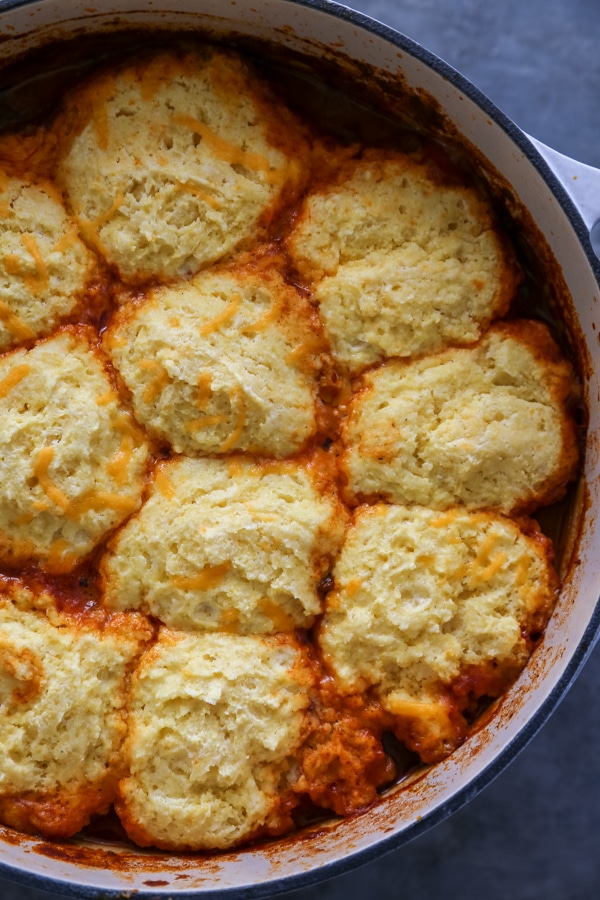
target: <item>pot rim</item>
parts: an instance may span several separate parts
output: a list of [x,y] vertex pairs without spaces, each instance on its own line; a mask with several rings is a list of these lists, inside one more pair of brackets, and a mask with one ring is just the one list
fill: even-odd
[[[560,678],[550,693],[518,733],[488,765],[447,800],[400,831],[381,838],[373,845],[350,853],[341,859],[327,862],[307,872],[282,876],[256,886],[234,886],[212,890],[177,891],[176,896],[182,900],[204,897],[208,900],[241,896],[253,900],[306,887],[346,873],[394,851],[407,844],[463,807],[493,781],[518,755],[539,731],[564,697],[582,669],[600,634],[600,596],[583,634]],[[591,244],[590,233],[577,207],[542,155],[523,130],[495,105],[493,101],[455,68],[419,43],[403,33],[363,13],[332,0],[277,0],[281,3],[311,8],[371,33],[419,60],[466,96],[501,128],[531,163],[545,182],[562,208],[584,252],[594,276],[600,288],[600,261]],[[89,887],[60,880],[50,875],[39,875],[0,861],[0,876],[17,883],[44,890],[55,886],[65,896],[96,900],[100,897],[125,899],[131,896],[127,891],[105,887]],[[153,900],[171,895],[173,891],[171,885],[161,890],[134,890],[136,900]],[[0,17],[6,12],[48,0],[0,0]],[[140,7],[148,7],[147,0],[140,0]]]

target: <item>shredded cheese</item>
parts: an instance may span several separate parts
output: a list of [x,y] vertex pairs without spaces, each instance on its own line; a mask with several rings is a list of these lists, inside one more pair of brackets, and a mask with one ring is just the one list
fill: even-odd
[[52,248],[53,252],[57,252],[62,253],[74,244],[78,239],[78,230],[77,226],[74,226],[62,236]]
[[46,446],[39,451],[33,469],[33,474],[37,479],[40,486],[49,499],[61,509],[66,514],[72,514],[73,508],[71,503],[62,490],[55,485],[48,474],[48,470],[54,458],[54,448],[51,446]]
[[283,632],[295,630],[295,623],[292,617],[279,605],[270,598],[262,598],[257,605],[260,612],[261,612],[271,620],[277,632]]
[[215,566],[207,565],[196,575],[192,576],[173,576],[171,580],[174,587],[184,590],[208,590],[217,587],[223,580],[231,567],[231,561],[226,561]]
[[185,430],[189,432],[193,432],[203,428],[212,427],[221,424],[227,420],[227,416],[223,415],[212,415],[197,419],[190,420],[185,426]]
[[183,183],[183,182],[176,181],[174,184],[175,189],[181,192],[185,192],[197,197],[217,211],[222,208],[222,203],[215,197],[206,190],[199,187],[188,182]]
[[159,370],[156,376],[146,387],[142,396],[143,403],[152,404],[156,398],[170,382],[170,379],[168,373],[164,367],[159,364],[156,364]]
[[242,501],[245,507],[255,520],[260,521],[271,522],[279,520],[276,515],[265,513],[255,509],[250,502],[246,501]]
[[213,394],[211,385],[212,383],[212,375],[208,370],[200,374],[198,378],[198,393],[195,404],[200,411],[204,411]]
[[113,77],[105,77],[101,82],[96,85],[94,100],[91,111],[92,115],[92,124],[96,137],[97,142],[100,150],[107,150],[109,139],[108,102],[115,86]]
[[235,397],[235,403],[237,407],[237,420],[235,428],[231,434],[220,447],[221,452],[227,452],[233,448],[239,440],[242,434],[246,420],[246,409],[244,401],[244,392],[238,384],[230,393],[230,401],[233,407]]
[[98,232],[101,227],[108,222],[124,202],[124,196],[122,192],[118,192],[116,198],[111,206],[106,212],[101,214],[95,220],[87,220],[77,217],[77,222],[81,231],[93,242],[98,239]]
[[228,609],[221,612],[220,630],[230,633],[234,633],[238,631],[239,625],[239,611],[236,609]]
[[426,719],[448,722],[448,710],[444,704],[432,702],[408,699],[388,698],[388,705],[391,711],[395,715],[409,718]]
[[236,314],[239,308],[240,302],[240,298],[238,294],[233,294],[231,300],[223,311],[211,320],[199,327],[199,332],[201,336],[205,336],[219,329],[230,321]]
[[20,259],[18,255],[14,253],[9,253],[4,256],[4,265],[6,272],[10,275],[14,275],[18,276],[21,272],[21,264]]
[[245,470],[242,459],[238,457],[230,457],[226,460],[229,477],[232,478],[241,477]]
[[90,490],[81,495],[72,505],[71,510],[68,514],[70,518],[78,518],[85,513],[92,510],[99,511],[110,509],[121,514],[127,515],[135,511],[137,504],[135,499],[119,494],[101,491],[97,491]]
[[175,497],[175,489],[171,480],[168,476],[163,466],[159,465],[156,468],[154,481],[158,490],[165,499],[170,500]]
[[360,589],[362,585],[362,579],[358,577],[353,578],[349,579],[345,586],[345,592],[348,597],[354,596]]
[[113,390],[109,390],[104,393],[97,396],[95,401],[97,405],[102,406],[108,405],[110,403],[117,400],[118,398],[116,394]]
[[121,441],[121,445],[119,449],[107,463],[106,468],[107,472],[114,480],[117,484],[122,485],[127,483],[129,475],[129,468],[131,463],[134,447],[134,443],[131,435],[124,434]]
[[32,257],[35,265],[36,271],[34,275],[24,274],[23,278],[28,288],[33,294],[47,289],[49,281],[48,270],[35,237],[29,233],[22,233],[21,240],[25,248]]
[[276,300],[274,299],[270,307],[265,313],[252,323],[244,326],[241,330],[243,334],[255,334],[263,330],[275,321],[281,313],[282,305],[280,300]]
[[50,570],[57,571],[70,571],[77,560],[77,554],[69,549],[69,543],[64,539],[60,538],[53,541],[49,548],[47,560]]
[[0,399],[4,399],[14,387],[20,383],[31,372],[31,367],[27,364],[22,364],[14,367],[0,382]]
[[248,169],[264,173],[268,178],[277,178],[278,181],[282,180],[282,173],[276,170],[272,170],[271,165],[265,157],[257,153],[243,150],[229,142],[217,134],[208,126],[197,119],[185,114],[176,114],[170,118],[173,123],[189,129],[200,136],[214,155],[231,165],[241,165]]

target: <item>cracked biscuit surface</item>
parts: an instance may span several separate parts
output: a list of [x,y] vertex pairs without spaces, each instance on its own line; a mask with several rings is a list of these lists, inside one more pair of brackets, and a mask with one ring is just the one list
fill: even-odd
[[208,49],[203,53],[160,54],[136,65],[102,73],[70,95],[57,127],[63,147],[58,174],[85,236],[116,267],[124,280],[134,282],[151,278],[165,280],[186,277],[227,254],[246,241],[254,242],[271,220],[283,201],[293,199],[303,180],[306,145],[300,126],[251,69],[237,56]]
[[63,330],[28,351],[17,350],[0,358],[0,558],[13,565],[34,560],[47,570],[57,573],[71,571],[109,532],[140,506],[148,449],[144,437],[115,391],[107,372],[105,358],[94,345],[97,336],[90,329],[75,327]]
[[36,183],[8,175],[0,169],[0,350],[4,350],[45,334],[76,309],[89,282],[96,270],[96,263],[93,255],[77,236],[77,226],[65,211],[61,198],[54,185],[47,181]]
[[342,438],[347,448],[344,459],[351,493],[356,496],[378,495],[399,503],[419,503],[439,510],[460,502],[469,508],[493,507],[504,512],[529,509],[558,499],[575,473],[578,457],[575,426],[567,404],[578,397],[574,373],[541,323],[523,320],[495,325],[474,348],[450,350],[409,363],[393,361],[364,375],[363,389],[355,395]]
[[[558,581],[552,565],[551,543],[530,523],[526,534],[512,520],[488,513],[471,513],[459,507],[442,513],[425,508],[377,505],[358,509],[334,571],[335,587],[327,599],[318,639],[327,665],[332,669],[342,690],[350,693],[373,688],[385,708],[397,718],[398,735],[428,762],[445,757],[468,732],[460,709],[469,699],[502,693],[522,669],[531,651],[529,636],[541,632],[554,605]],[[462,696],[461,676],[465,683]]]
[[433,352],[454,343],[467,344],[477,341],[491,320],[505,313],[519,282],[513,259],[497,232],[488,206],[471,189],[434,179],[428,166],[400,153],[368,151],[359,159],[341,162],[334,181],[308,194],[287,244],[299,273],[311,283],[337,358],[352,371],[393,356],[408,357]]
[[289,806],[293,784],[298,775],[295,753],[309,730],[309,691],[315,677],[300,644],[292,636],[187,635],[162,629],[157,644],[142,658],[133,679],[129,713],[130,729],[127,747],[129,774],[120,784],[117,810],[128,833],[138,844],[184,850],[232,847],[247,838],[280,832],[290,827]]
[[125,712],[128,668],[153,633],[146,620],[137,614],[73,617],[57,611],[51,596],[13,585],[0,593],[0,820],[17,828],[57,838],[68,837],[83,828],[93,814],[106,812],[114,799],[117,781],[124,774],[121,747],[127,730]]
[[309,304],[273,270],[240,265],[200,273],[188,282],[149,291],[142,305],[124,304],[105,336],[104,344],[132,395],[136,416],[157,438],[168,441],[179,454],[223,454],[239,449],[280,458],[300,451],[317,430],[317,377],[324,347]]
[[115,536],[101,565],[105,587],[105,601],[112,609],[139,609],[157,617],[171,629],[271,633],[310,627],[321,608],[318,585],[329,570],[343,535],[346,515],[319,454],[305,460],[271,464],[242,458],[182,460],[160,465],[151,494],[140,513]]

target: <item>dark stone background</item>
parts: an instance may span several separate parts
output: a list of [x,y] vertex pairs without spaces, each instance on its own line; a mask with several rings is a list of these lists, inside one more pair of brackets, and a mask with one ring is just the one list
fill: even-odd
[[[285,894],[281,900],[349,900],[406,898],[414,900],[590,900],[600,896],[600,719],[596,705],[600,681],[600,648],[593,653],[578,681],[545,727],[511,766],[489,787],[461,811],[409,845],[363,867],[316,886]],[[466,75],[523,129],[558,150],[590,164],[600,167],[600,0],[352,0],[355,8],[408,34]],[[0,881],[0,900],[59,900],[59,896]]]

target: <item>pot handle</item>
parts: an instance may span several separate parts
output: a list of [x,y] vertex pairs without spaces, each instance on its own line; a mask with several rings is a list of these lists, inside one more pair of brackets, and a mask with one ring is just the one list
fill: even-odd
[[[591,234],[594,230],[594,226],[600,226],[600,170],[588,165],[572,159],[549,147],[531,136],[526,135],[542,156],[554,174],[558,179],[577,208]],[[592,240],[597,253],[600,242]]]

